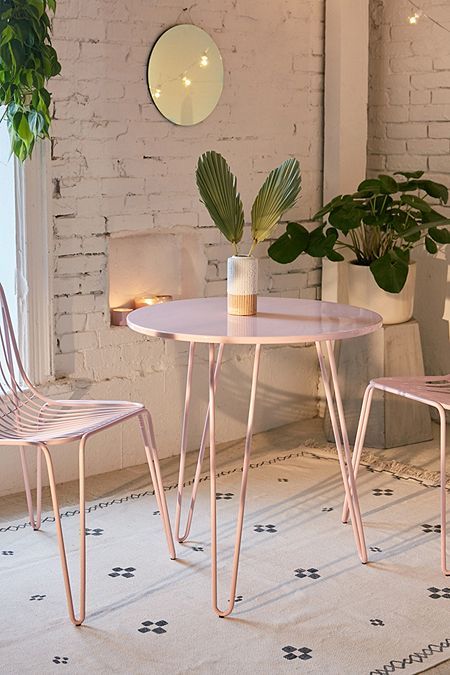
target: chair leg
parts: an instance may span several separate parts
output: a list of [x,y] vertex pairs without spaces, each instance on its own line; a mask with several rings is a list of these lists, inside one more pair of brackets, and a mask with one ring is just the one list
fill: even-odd
[[171,560],[176,560],[176,553],[174,545],[171,527],[160,469],[153,427],[151,416],[148,409],[139,414],[139,421],[145,449],[148,464],[154,488],[157,503],[162,518]]
[[36,450],[37,467],[36,476],[36,516],[34,515],[34,511],[28,473],[28,469],[25,452],[25,448],[21,445],[20,450],[20,454],[26,498],[30,524],[35,531],[39,530],[41,525],[42,484],[42,457],[39,445]]
[[447,525],[446,518],[446,503],[447,497],[446,480],[447,476],[446,471],[446,421],[445,412],[442,407],[437,407],[440,417],[440,476],[441,512],[441,567],[444,575],[450,575],[450,570],[447,566],[446,547],[446,529]]
[[[374,386],[369,384],[365,392],[362,404],[361,411],[356,434],[352,459],[354,471],[355,479],[357,478],[362,452],[364,445],[374,390]],[[345,497],[342,514],[342,522],[347,524],[349,516],[349,508],[347,499]]]
[[70,580],[61,521],[52,459],[48,448],[44,443],[40,443],[39,447],[45,458],[48,472],[51,496],[54,514],[57,537],[66,595],[69,618],[74,625],[79,626],[83,623],[85,616],[86,574],[86,552],[85,529],[85,492],[84,488],[85,476],[84,454],[86,437],[83,437],[80,442],[79,449],[79,480],[80,502],[80,608],[79,617],[75,616]]

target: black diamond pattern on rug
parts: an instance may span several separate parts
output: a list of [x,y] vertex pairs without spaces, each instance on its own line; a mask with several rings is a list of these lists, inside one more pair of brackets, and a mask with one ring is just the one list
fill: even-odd
[[153,512],[153,515],[160,515],[160,511],[158,510],[157,510]]
[[382,552],[382,549],[380,547],[374,546],[372,546],[368,549],[372,552]]
[[114,567],[116,568],[112,568],[112,572],[108,574],[111,577],[117,577],[121,576],[126,578],[130,578],[136,576],[132,573],[136,571],[136,568],[132,567],[123,568],[121,567]]
[[90,529],[92,528],[86,528],[85,530],[86,536],[88,535],[97,536],[101,536],[104,532],[104,530],[100,528],[96,528]]
[[67,664],[69,659],[66,657],[55,656],[53,659],[53,663],[58,664]]
[[216,495],[216,500],[220,500],[222,499],[227,500],[231,500],[234,495],[234,493],[226,492],[228,493],[223,493],[217,492]]
[[329,512],[333,511],[333,507],[323,507],[322,510],[322,512]]
[[288,479],[284,478],[278,478],[278,482],[288,482]]
[[43,600],[46,596],[45,594],[43,595],[35,594],[37,595],[32,595],[29,599],[30,601],[34,601],[35,600],[39,601]]
[[277,531],[276,527],[272,524],[268,524],[266,525],[255,525],[254,527],[254,531],[257,532],[266,532],[273,533],[277,532]]
[[14,551],[10,550],[3,550],[2,552],[1,550],[1,555],[6,556],[10,556],[14,555]]
[[377,618],[378,619],[370,619],[370,623],[374,626],[383,626],[385,625],[383,621],[382,620]]
[[314,568],[302,569],[304,568],[300,568],[295,570],[295,576],[299,578],[306,578],[317,579],[321,577],[321,576],[322,575],[318,574],[318,569]]
[[204,551],[204,548],[201,546],[193,546],[192,549],[194,551],[200,552]]
[[289,645],[282,648],[282,651],[286,652],[282,657],[288,660],[300,659],[303,660],[308,660],[312,658],[311,654],[312,650],[306,647],[297,648]]
[[168,625],[168,622],[164,620],[159,620],[155,622],[148,620],[142,622],[140,629],[138,627],[138,632],[145,634],[145,633],[152,632],[156,634],[162,634],[168,632],[164,627]]
[[450,588],[448,587],[440,589],[435,587],[431,587],[427,589],[430,593],[429,597],[434,599],[438,599],[443,598],[450,599]]
[[441,525],[439,524],[434,525],[428,524],[423,524],[421,525],[423,533],[436,533],[440,534],[441,532]]
[[377,488],[372,490],[372,494],[375,496],[392,496],[393,494],[393,490],[391,489],[381,489]]

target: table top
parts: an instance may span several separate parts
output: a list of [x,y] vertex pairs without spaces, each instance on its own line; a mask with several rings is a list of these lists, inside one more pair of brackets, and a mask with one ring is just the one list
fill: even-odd
[[127,319],[128,326],[133,330],[150,336],[182,341],[212,343],[237,344],[290,344],[328,340],[339,340],[368,334],[382,326],[382,318],[377,314],[368,310],[341,304],[320,301],[272,297],[258,297],[258,313],[254,316],[235,316],[227,314],[227,298],[202,298],[174,301],[141,308],[130,313]]

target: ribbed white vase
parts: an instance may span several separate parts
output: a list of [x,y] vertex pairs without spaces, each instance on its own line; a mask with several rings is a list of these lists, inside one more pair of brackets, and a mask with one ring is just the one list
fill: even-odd
[[233,315],[244,316],[255,315],[257,310],[258,268],[258,260],[252,256],[238,256],[228,257],[227,266],[227,293],[228,313]]

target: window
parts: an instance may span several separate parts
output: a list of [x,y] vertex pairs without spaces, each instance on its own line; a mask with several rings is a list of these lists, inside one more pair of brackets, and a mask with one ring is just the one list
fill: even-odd
[[[6,294],[15,330],[17,333],[18,327],[17,318],[18,320],[16,288],[16,223],[15,200],[15,168],[13,158],[9,158],[10,151],[9,137],[6,124],[3,120],[0,124],[0,271],[0,279]],[[5,109],[0,107],[0,119]]]
[[10,153],[9,138],[6,124],[3,120],[0,124],[0,279],[6,294],[24,365],[32,380],[38,383],[46,381],[51,374],[51,309],[49,279],[49,226],[47,210],[47,198],[50,193],[47,178],[48,143],[36,144],[32,160],[27,160],[22,166]]

